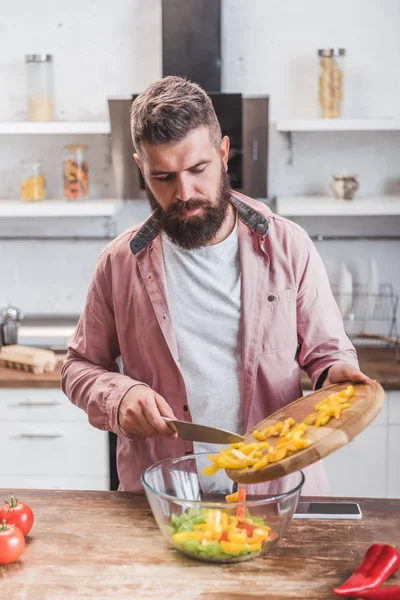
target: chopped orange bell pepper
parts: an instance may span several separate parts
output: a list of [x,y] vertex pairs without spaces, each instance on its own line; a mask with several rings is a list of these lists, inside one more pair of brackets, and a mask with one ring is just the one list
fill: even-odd
[[[246,498],[246,491],[245,487],[241,486],[239,486],[238,493],[238,502],[245,502]],[[246,506],[244,504],[240,506],[239,506],[236,511],[236,516],[237,518],[244,517],[245,515]]]
[[235,493],[229,494],[225,496],[225,499],[228,503],[237,502],[239,497],[239,493],[237,490]]

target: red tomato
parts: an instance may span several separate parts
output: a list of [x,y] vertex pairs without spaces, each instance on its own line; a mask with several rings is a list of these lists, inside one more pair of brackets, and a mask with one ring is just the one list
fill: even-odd
[[3,519],[2,525],[0,525],[0,564],[8,564],[17,560],[23,552],[25,548],[25,539],[21,531],[14,525],[8,525]]
[[28,505],[21,503],[13,496],[11,496],[11,502],[8,502],[1,507],[0,508],[0,522],[6,520],[8,524],[15,524],[22,532],[25,537],[30,531],[34,522],[34,516],[32,510]]

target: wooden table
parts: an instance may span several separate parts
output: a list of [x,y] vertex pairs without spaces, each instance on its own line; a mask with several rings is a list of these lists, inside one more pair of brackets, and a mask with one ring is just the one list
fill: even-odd
[[[400,500],[359,499],[364,519],[357,521],[330,521],[292,520],[286,534],[272,554],[246,562],[229,565],[212,565],[187,558],[168,546],[158,529],[144,497],[128,493],[114,492],[20,491],[14,490],[19,498],[30,504],[34,511],[36,520],[25,552],[17,563],[0,567],[0,596],[2,600],[119,599],[169,599],[246,600],[261,598],[265,600],[299,599],[320,600],[335,598],[331,590],[346,579],[360,560],[370,544],[376,542],[400,544]],[[391,579],[393,585],[400,584],[400,573]],[[8,497],[10,490],[0,490],[0,498]]]

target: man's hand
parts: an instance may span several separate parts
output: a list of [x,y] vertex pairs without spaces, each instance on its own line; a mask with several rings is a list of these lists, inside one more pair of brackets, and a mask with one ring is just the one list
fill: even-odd
[[340,362],[332,365],[329,369],[328,374],[322,386],[322,388],[326,387],[330,385],[340,383],[346,381],[350,381],[356,383],[367,383],[373,381],[365,375],[358,369],[352,365],[344,362]]
[[148,387],[143,385],[136,385],[128,391],[121,402],[119,407],[118,418],[120,426],[126,433],[139,435],[147,437],[167,437],[175,439],[178,437],[170,428],[160,415],[171,418],[175,418],[173,411],[164,398]]

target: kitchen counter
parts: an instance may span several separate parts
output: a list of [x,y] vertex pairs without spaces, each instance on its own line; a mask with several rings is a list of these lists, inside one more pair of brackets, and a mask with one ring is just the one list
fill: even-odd
[[[183,598],[215,600],[247,600],[261,598],[265,600],[302,599],[306,600],[335,598],[332,588],[345,580],[356,566],[370,544],[376,542],[400,544],[400,499],[392,500],[359,499],[364,519],[351,521],[293,520],[273,554],[246,562],[229,565],[216,565],[204,563],[185,557],[170,547],[159,531],[144,496],[120,492],[91,492],[14,490],[18,498],[30,505],[35,513],[35,522],[24,553],[17,563],[0,567],[1,598],[5,600],[49,600],[85,598],[105,599],[118,598],[161,598],[166,599]],[[392,585],[400,584],[400,575],[396,574],[391,580]],[[0,489],[0,498],[9,496],[10,490]]]
[[[386,390],[400,390],[400,362],[396,362],[395,353],[393,349],[380,348],[381,349],[360,347],[358,350],[361,368],[370,378],[378,380]],[[63,356],[60,356],[58,365],[56,369],[53,373],[47,373],[40,375],[13,370],[0,367],[0,387],[5,388],[28,388],[32,387],[45,388],[60,388],[60,374]],[[301,378],[303,389],[311,389],[311,383],[307,375],[303,371]]]

